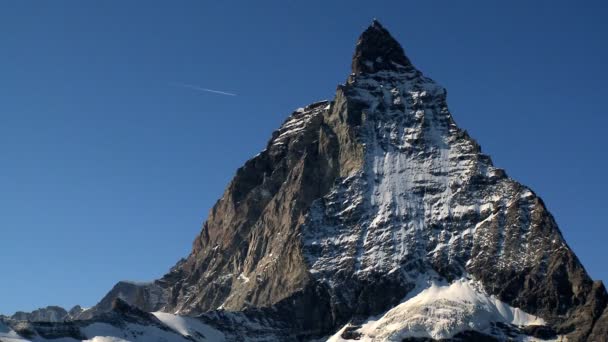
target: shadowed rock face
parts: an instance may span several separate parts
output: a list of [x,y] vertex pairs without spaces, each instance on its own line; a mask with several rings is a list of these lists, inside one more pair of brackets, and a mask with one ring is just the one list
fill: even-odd
[[595,323],[592,333],[588,336],[588,341],[601,341],[605,340],[608,335],[608,307],[606,307],[603,313]]
[[606,290],[600,282],[593,282],[564,240],[554,220],[539,197],[528,188],[509,178],[503,170],[496,168],[474,140],[456,125],[446,103],[446,90],[414,68],[395,39],[376,20],[359,38],[352,63],[352,73],[345,84],[339,86],[333,100],[315,103],[294,112],[272,136],[265,150],[242,166],[212,210],[193,246],[191,254],[154,284],[125,286],[130,289],[112,292],[97,306],[101,313],[117,297],[148,311],[159,310],[184,314],[205,314],[220,319],[208,312],[219,309],[262,315],[280,315],[281,327],[290,331],[291,336],[316,336],[331,333],[346,322],[387,311],[409,293],[422,275],[450,281],[468,276],[482,283],[484,290],[512,306],[543,318],[555,333],[568,336],[572,341],[607,340]]
[[405,55],[401,46],[377,20],[374,20],[371,26],[364,31],[360,37],[357,43],[352,63],[352,72],[356,74],[363,73],[371,73],[382,70],[398,70],[399,68],[411,66],[411,63]]
[[168,310],[192,313],[202,312],[221,307],[228,310],[239,310],[249,307],[269,306],[303,289],[310,281],[301,251],[298,227],[304,222],[306,212],[312,202],[328,191],[338,173],[337,154],[338,156],[336,131],[323,122],[323,114],[328,111],[329,102],[319,102],[294,113],[279,131],[275,132],[266,150],[240,168],[220,201],[214,206],[200,235],[194,242],[192,254],[158,282],[170,290]]

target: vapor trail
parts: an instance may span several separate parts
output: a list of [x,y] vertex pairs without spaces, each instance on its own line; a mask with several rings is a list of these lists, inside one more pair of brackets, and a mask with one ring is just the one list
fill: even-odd
[[222,95],[233,96],[237,96],[237,94],[229,92],[205,88],[195,85],[183,83],[172,82],[168,85],[175,87],[179,87],[191,89],[200,91],[213,93]]

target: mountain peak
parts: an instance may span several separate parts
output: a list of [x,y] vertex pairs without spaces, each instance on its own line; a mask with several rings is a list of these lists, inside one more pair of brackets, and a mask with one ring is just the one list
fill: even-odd
[[372,22],[373,23],[369,26],[372,27],[379,29],[384,29],[384,28],[381,24],[377,19],[378,18],[373,18]]
[[22,332],[28,336],[72,337],[83,341],[98,336],[128,336],[149,341],[223,340],[230,341],[259,340],[278,341],[309,340],[334,335],[328,340],[386,340],[394,338],[431,341],[528,341],[533,340],[608,341],[608,293],[601,283],[593,282],[563,238],[555,220],[539,197],[530,189],[507,176],[454,121],[448,109],[445,89],[414,68],[398,43],[376,19],[360,36],[353,59],[353,72],[346,85],[339,85],[332,101],[317,102],[294,111],[272,135],[265,149],[238,169],[221,198],[213,206],[189,254],[160,279],[149,283],[118,282],[95,307],[68,315],[64,309],[55,324],[37,323],[25,313],[26,326],[21,320],[0,318],[0,340]]
[[405,54],[401,46],[382,25],[378,20],[374,18],[371,24],[361,35],[358,40],[352,62],[352,72],[356,74],[361,73],[372,73],[381,70],[397,70],[403,67],[411,67],[411,63]]

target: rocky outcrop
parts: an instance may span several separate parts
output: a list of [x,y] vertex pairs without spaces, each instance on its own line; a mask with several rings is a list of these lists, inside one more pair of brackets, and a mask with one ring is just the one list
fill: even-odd
[[68,312],[64,309],[58,306],[50,306],[38,309],[31,312],[27,312],[19,311],[12,315],[10,319],[25,321],[31,321],[54,322],[60,322],[65,320],[68,316]]
[[72,314],[73,319],[90,319],[111,310],[116,300],[121,300],[145,311],[150,312],[157,311],[166,304],[166,295],[165,290],[153,282],[147,283],[143,283],[124,281],[120,281],[103,297],[99,303],[92,308]]
[[402,47],[378,21],[374,19],[370,27],[363,32],[358,41],[355,50],[351,66],[353,74],[370,74],[381,70],[385,71],[389,70],[398,71],[404,67],[411,68],[412,64],[405,54]]

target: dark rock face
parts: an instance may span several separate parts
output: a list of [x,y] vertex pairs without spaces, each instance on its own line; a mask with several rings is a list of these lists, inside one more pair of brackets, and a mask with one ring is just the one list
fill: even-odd
[[[315,103],[294,112],[272,136],[265,150],[241,166],[220,200],[214,206],[193,245],[192,252],[162,278],[148,285],[120,283],[88,314],[87,319],[109,310],[117,297],[145,311],[162,311],[194,315],[233,334],[235,341],[248,332],[263,336],[274,336],[281,340],[304,339],[332,334],[344,324],[384,312],[399,303],[414,288],[420,276],[431,276],[448,282],[468,276],[480,282],[485,291],[512,306],[545,319],[547,326],[517,330],[517,334],[534,336],[565,335],[572,341],[608,341],[608,296],[602,282],[593,282],[564,240],[551,214],[537,195],[499,170],[471,137],[457,126],[447,107],[446,90],[414,68],[401,47],[376,20],[359,38],[347,83],[339,86],[334,100]],[[470,331],[454,336],[454,340],[497,340],[480,332]],[[240,315],[261,324],[237,326],[233,315]],[[351,328],[346,335],[356,339],[359,333]]]
[[411,63],[405,54],[401,46],[377,20],[374,20],[371,26],[362,33],[357,43],[352,63],[352,71],[354,74],[365,73],[373,73],[382,70],[397,70],[411,67]]
[[218,308],[233,310],[272,305],[303,289],[309,280],[299,244],[298,230],[312,201],[327,192],[338,172],[336,132],[322,121],[322,117],[329,107],[329,102],[320,102],[307,107],[293,114],[279,131],[275,132],[266,150],[240,168],[220,201],[214,206],[200,235],[194,242],[192,254],[157,283],[169,290],[167,309],[180,312],[199,313]]
[[601,316],[597,320],[594,325],[594,327],[587,340],[591,342],[595,342],[606,341],[608,334],[608,308],[607,306]]
[[28,338],[38,336],[50,340],[55,339],[59,339],[67,337],[79,340],[85,340],[86,338],[80,332],[78,324],[73,322],[22,322],[14,326],[14,330],[21,336]]
[[[467,270],[483,282],[487,290],[511,305],[543,317],[552,322],[561,322],[556,325],[558,333],[568,335],[571,340],[584,341],[591,330],[595,319],[606,305],[608,298],[602,282],[593,282],[589,277],[576,257],[564,241],[552,217],[547,211],[540,199],[535,198],[527,213],[522,212],[522,207],[508,208],[504,217],[503,226],[494,231],[490,230],[482,231],[492,239],[503,239],[504,250],[514,258],[521,257],[521,243],[528,244],[529,248],[525,253],[533,255],[534,261],[531,265],[521,268],[505,267],[486,254],[487,260],[482,256],[477,258]],[[520,233],[522,220],[529,223],[530,232],[526,240],[522,240]],[[556,243],[561,244],[556,249]],[[480,254],[486,251],[481,249]]]

